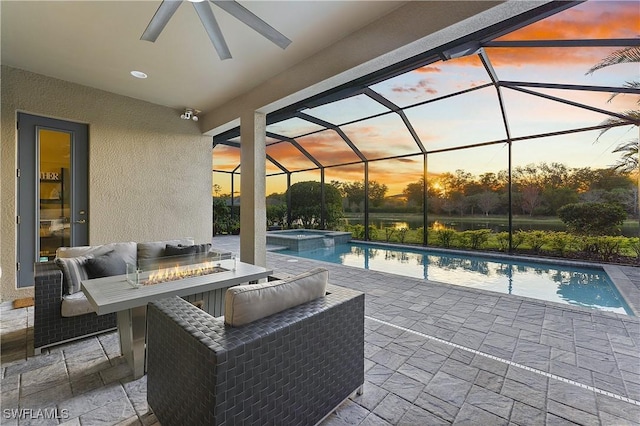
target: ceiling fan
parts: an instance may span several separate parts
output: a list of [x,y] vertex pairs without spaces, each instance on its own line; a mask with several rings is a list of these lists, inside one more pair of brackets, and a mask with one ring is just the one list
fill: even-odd
[[[234,0],[210,0],[210,2],[221,8],[283,49],[291,43],[289,39],[246,8]],[[221,60],[229,59],[232,57],[223,35],[208,1],[198,0],[189,0],[195,9]],[[158,37],[183,0],[163,0],[141,37],[141,40],[155,42]]]

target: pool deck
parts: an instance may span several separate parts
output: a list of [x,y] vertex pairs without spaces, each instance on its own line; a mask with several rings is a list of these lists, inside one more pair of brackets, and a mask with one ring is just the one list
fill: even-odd
[[[566,305],[304,259],[268,252],[267,263],[277,277],[296,274],[317,266],[328,268],[331,283],[363,291],[366,295],[365,330],[365,393],[348,401],[322,425],[428,425],[443,424],[476,425],[540,425],[571,424],[640,425],[640,318]],[[39,356],[24,360],[29,349],[33,309],[2,310],[2,408],[30,408],[55,407],[69,410],[69,424],[93,424],[92,420],[101,419],[100,424],[158,424],[146,404],[146,377],[133,381],[122,361],[115,332],[52,348]],[[637,291],[640,287],[640,268],[614,267],[614,277]],[[239,237],[215,237],[214,246],[238,252]],[[17,424],[3,418],[2,424]]]

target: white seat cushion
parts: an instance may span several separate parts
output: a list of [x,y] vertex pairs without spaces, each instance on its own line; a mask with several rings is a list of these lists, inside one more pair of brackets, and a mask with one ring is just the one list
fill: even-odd
[[89,313],[96,312],[82,291],[80,291],[73,294],[63,296],[61,307],[61,315],[64,317],[70,317],[82,315]]
[[256,284],[240,285],[227,289],[225,296],[225,324],[232,326],[240,326],[287,309],[310,301],[325,295],[328,282],[328,271],[324,268],[315,268],[305,273],[282,280]]

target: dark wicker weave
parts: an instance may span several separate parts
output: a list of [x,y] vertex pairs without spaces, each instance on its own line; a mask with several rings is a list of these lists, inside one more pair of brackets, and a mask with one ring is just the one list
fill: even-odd
[[259,320],[242,327],[226,327],[222,318],[215,318],[177,297],[149,303],[147,321],[147,401],[162,425],[312,425],[318,423],[364,383],[364,294],[330,285],[326,296]]
[[63,290],[63,276],[61,271],[53,262],[35,263],[35,284],[34,289],[35,295],[34,324],[34,347],[36,355],[44,347],[116,328],[116,314],[110,314],[99,316],[93,313],[72,317],[61,317],[61,306]]

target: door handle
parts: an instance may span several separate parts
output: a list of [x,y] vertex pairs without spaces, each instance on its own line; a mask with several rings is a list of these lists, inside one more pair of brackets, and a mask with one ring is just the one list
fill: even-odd
[[80,219],[82,220],[78,220],[74,221],[74,223],[79,224],[85,224],[86,222],[86,220],[84,219]]

